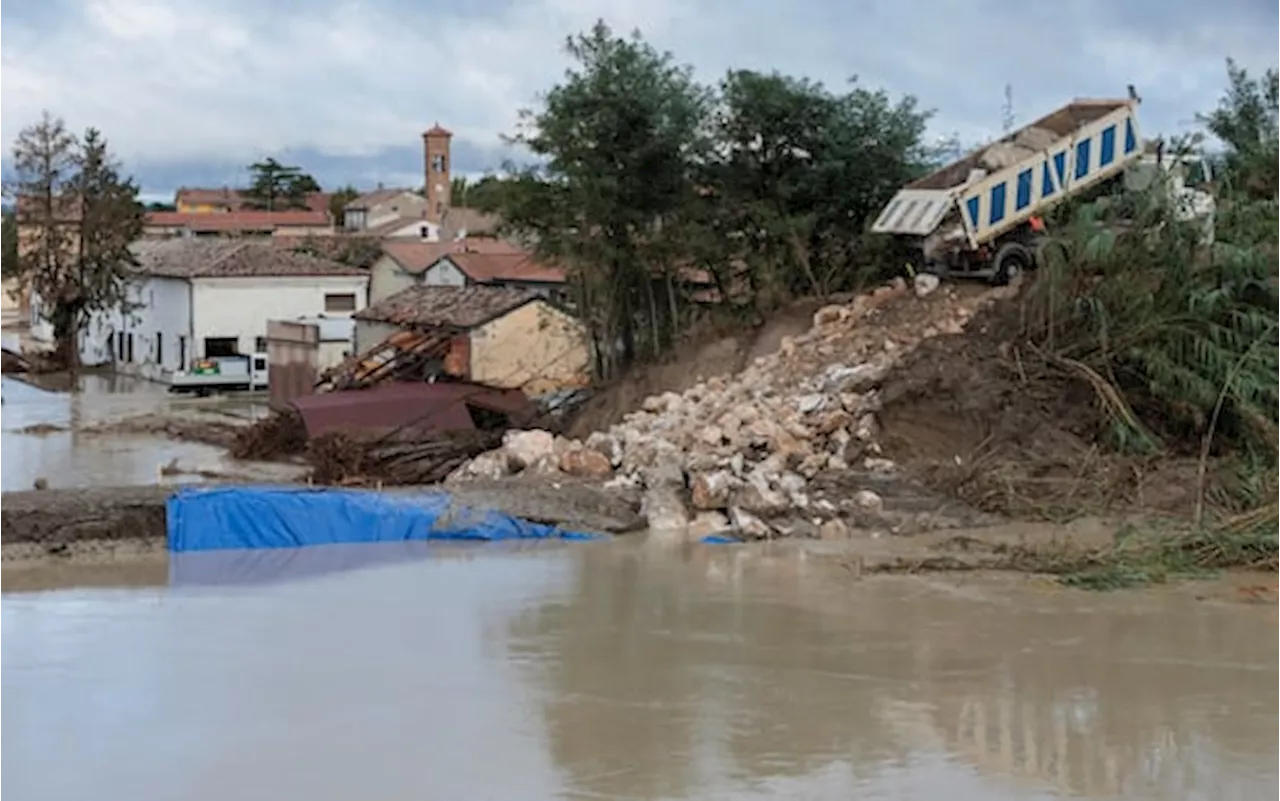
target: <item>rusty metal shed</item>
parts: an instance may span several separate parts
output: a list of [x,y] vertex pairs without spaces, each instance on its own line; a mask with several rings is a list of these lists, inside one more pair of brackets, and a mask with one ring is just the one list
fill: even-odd
[[535,407],[520,390],[502,389],[466,382],[387,382],[368,389],[330,392],[296,398],[292,403],[302,417],[308,436],[313,438],[332,431],[371,433],[387,433],[400,429],[411,429],[416,436],[437,432],[469,430],[485,427],[484,421],[504,418],[515,426],[532,418]]

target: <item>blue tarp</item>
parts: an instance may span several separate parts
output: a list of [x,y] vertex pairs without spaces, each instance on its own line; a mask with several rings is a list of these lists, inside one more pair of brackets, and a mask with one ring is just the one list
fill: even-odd
[[[253,586],[316,578],[334,574],[425,560],[436,554],[442,544],[422,541],[403,541],[399,542],[326,545],[319,547],[218,550],[172,553],[169,559],[169,587],[202,587]],[[466,543],[462,546],[473,544],[484,547],[485,543]]]
[[455,506],[447,493],[390,494],[355,490],[233,487],[180,490],[167,501],[167,534],[169,551],[178,552],[235,549],[287,548],[345,543],[399,542],[440,539],[457,540],[499,540],[560,538],[585,539],[595,535],[566,531],[547,525],[533,523],[492,510],[475,510]]

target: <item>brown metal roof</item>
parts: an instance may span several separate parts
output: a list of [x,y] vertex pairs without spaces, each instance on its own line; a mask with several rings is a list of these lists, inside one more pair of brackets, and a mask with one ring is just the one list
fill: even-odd
[[467,382],[439,382],[433,383],[387,382],[368,389],[330,392],[296,398],[292,403],[302,417],[310,438],[335,430],[384,433],[403,428],[412,428],[415,434],[436,431],[470,430],[477,428],[468,407],[500,412],[517,425],[532,418],[535,408],[520,390],[500,389]]
[[541,297],[535,292],[524,289],[478,285],[464,287],[414,285],[358,312],[353,316],[358,320],[389,323],[405,327],[464,331],[474,329]]
[[137,272],[150,275],[183,278],[315,276],[360,276],[368,274],[366,270],[276,246],[269,242],[247,242],[224,239],[214,241],[171,239],[139,241],[130,247],[138,263]]

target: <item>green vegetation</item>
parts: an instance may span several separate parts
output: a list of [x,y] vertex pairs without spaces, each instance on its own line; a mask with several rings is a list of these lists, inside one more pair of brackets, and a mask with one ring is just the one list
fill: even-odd
[[271,157],[248,166],[252,176],[249,187],[241,191],[241,195],[250,208],[272,211],[277,211],[308,208],[306,201],[307,195],[321,191],[321,187],[312,176],[302,171],[300,167],[284,165]]
[[[1106,197],[1067,212],[1063,247],[1050,249],[1047,267],[1026,295],[1024,335],[1049,369],[1088,381],[1107,417],[1110,445],[1121,451],[1194,458],[1200,466],[1192,531],[1116,544],[1114,548],[1061,562],[1059,569],[1081,586],[1110,586],[1203,569],[1236,565],[1277,568],[1277,460],[1280,354],[1276,243],[1280,236],[1276,167],[1278,150],[1276,74],[1273,69],[1260,82],[1229,63],[1229,87],[1218,109],[1201,119],[1224,146],[1214,244],[1202,245],[1197,227],[1178,220],[1169,195],[1158,185],[1140,196]],[[1216,524],[1210,509],[1229,518]]]
[[20,131],[13,148],[15,182],[7,189],[17,200],[17,226],[22,229],[22,247],[18,248],[15,271],[20,280],[40,298],[44,315],[52,324],[59,362],[73,369],[78,363],[77,338],[94,311],[125,306],[128,270],[135,262],[128,246],[142,234],[144,208],[138,201],[138,188],[131,178],[123,177],[100,131],[90,128],[79,138],[68,131],[63,121],[46,113],[39,122]]
[[885,94],[853,85],[839,94],[807,80],[734,70],[715,89],[697,84],[690,69],[636,37],[618,37],[600,22],[593,29],[566,42],[576,67],[548,92],[540,109],[527,112],[514,140],[540,158],[542,167],[509,171],[496,197],[475,204],[499,211],[509,228],[568,266],[596,343],[601,377],[610,378],[635,361],[660,357],[700,313],[684,286],[693,269],[705,270],[734,313],[753,321],[793,296],[850,289],[888,264],[902,263],[886,256],[893,243],[863,236],[865,223],[900,184],[923,171],[930,159],[920,143],[928,116],[910,97],[894,102]]

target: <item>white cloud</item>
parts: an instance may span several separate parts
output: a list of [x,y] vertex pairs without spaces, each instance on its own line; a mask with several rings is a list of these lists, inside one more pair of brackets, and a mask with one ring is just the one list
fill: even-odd
[[975,139],[998,128],[1005,83],[1013,84],[1018,118],[1026,120],[1078,95],[1118,94],[1135,82],[1148,102],[1147,130],[1170,129],[1213,105],[1224,83],[1223,59],[1230,54],[1256,70],[1276,63],[1277,11],[1275,5],[1199,5],[1200,25],[1187,24],[1190,12],[1170,3],[1134,2],[1151,10],[1125,24],[1103,0],[1028,3],[1011,10],[990,0],[940,0],[926,4],[813,0],[788,7],[754,0],[532,0],[485,11],[483,3],[445,5],[395,0],[301,4],[164,0],[96,0],[60,5],[50,2],[37,20],[6,7],[3,55],[3,145],[7,151],[19,128],[48,107],[78,129],[91,124],[104,130],[121,156],[151,163],[240,162],[275,151],[306,149],[338,156],[376,156],[387,148],[416,146],[420,132],[437,120],[476,147],[494,147],[513,127],[517,114],[563,73],[563,39],[603,17],[619,32],[635,28],[713,81],[731,66],[798,72],[836,86],[856,72],[867,85],[915,94],[939,112],[935,127]]

